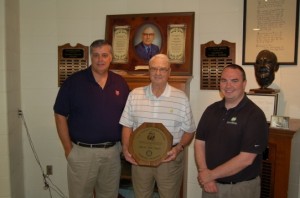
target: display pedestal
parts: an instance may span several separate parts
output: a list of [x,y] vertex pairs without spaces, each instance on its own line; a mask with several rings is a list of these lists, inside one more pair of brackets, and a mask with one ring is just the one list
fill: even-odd
[[250,93],[254,93],[267,94],[272,94],[279,93],[280,91],[279,89],[265,88],[259,88],[255,89],[250,89]]
[[[189,96],[190,88],[190,82],[192,78],[192,76],[170,76],[168,80],[168,82],[170,85],[183,91]],[[135,88],[145,86],[150,84],[150,79],[149,75],[123,75],[121,76],[125,79],[129,86],[130,90],[134,89]]]

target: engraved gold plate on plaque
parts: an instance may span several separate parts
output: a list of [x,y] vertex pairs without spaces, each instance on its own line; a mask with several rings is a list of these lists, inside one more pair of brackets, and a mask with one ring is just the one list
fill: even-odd
[[158,166],[161,162],[167,155],[167,152],[171,150],[172,147],[173,137],[169,132],[164,126],[163,124],[159,123],[144,123],[140,126],[131,134],[129,144],[129,151],[132,155],[132,156],[139,165],[144,166]]

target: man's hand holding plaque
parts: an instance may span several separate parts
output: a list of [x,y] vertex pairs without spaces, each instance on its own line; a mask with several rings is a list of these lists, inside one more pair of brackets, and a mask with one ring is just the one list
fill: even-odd
[[130,135],[129,144],[129,151],[132,157],[138,165],[145,166],[157,166],[164,160],[169,157],[167,153],[172,149],[173,136],[169,132],[164,126],[163,124],[159,123],[145,123],[140,126]]

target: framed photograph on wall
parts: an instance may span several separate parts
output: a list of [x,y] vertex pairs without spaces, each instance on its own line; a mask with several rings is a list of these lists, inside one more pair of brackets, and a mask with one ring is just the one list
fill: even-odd
[[150,58],[156,54],[161,53],[167,54],[171,62],[172,75],[192,75],[193,48],[194,26],[194,12],[177,12],[175,13],[161,13],[139,14],[111,15],[106,15],[106,28],[105,39],[112,43],[113,49],[113,60],[111,66],[111,70],[120,70],[132,74],[146,73],[148,70],[148,63]]
[[278,97],[278,93],[274,94],[261,94],[251,93],[247,93],[247,97],[251,100],[259,107],[260,107],[265,114],[268,124],[271,120],[271,116],[276,115],[277,115],[277,109]]
[[289,117],[281,116],[272,116],[271,119],[270,127],[275,128],[289,129]]
[[245,65],[252,65],[255,63],[257,54],[263,50],[269,50],[276,54],[279,64],[288,65],[297,65],[298,43],[298,34],[299,12],[299,0],[270,1],[260,0],[244,0],[243,42],[243,50],[242,63]]

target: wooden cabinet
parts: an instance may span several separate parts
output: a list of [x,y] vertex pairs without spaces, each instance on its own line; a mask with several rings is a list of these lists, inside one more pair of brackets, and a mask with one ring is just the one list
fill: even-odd
[[269,140],[268,149],[265,156],[266,158],[263,162],[262,177],[262,181],[261,198],[288,198],[288,191],[290,170],[291,154],[292,144],[292,140],[294,135],[300,128],[300,119],[290,119],[289,124],[289,130],[276,128],[269,128]]
[[[168,81],[170,85],[179,89],[183,91],[189,96],[189,91],[190,91],[189,87],[192,76],[170,76]],[[131,90],[137,87],[145,86],[151,83],[148,75],[140,75],[142,76],[136,75],[125,75],[122,77],[124,77],[128,84]]]

